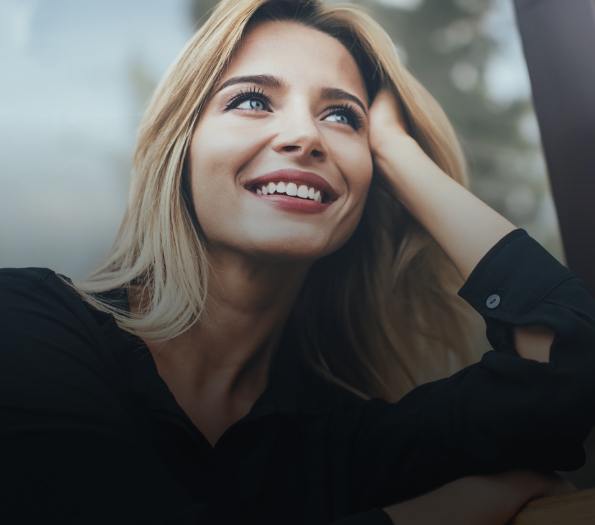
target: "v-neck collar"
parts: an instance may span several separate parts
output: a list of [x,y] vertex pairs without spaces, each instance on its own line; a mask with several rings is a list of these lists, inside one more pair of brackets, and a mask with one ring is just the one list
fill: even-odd
[[[319,414],[329,411],[334,404],[337,387],[324,380],[308,367],[302,356],[299,345],[295,338],[297,324],[291,315],[285,326],[277,349],[271,359],[266,387],[243,420],[247,421],[275,414]],[[110,332],[109,339],[118,338],[122,343],[121,350],[132,367],[140,366],[144,371],[141,383],[136,382],[135,394],[144,397],[149,397],[148,402],[158,404],[162,409],[183,414],[184,419],[188,419],[159,373],[152,355],[142,339],[122,329],[117,325],[113,316],[109,315],[104,327]],[[129,310],[128,296],[125,289],[116,289],[111,291],[97,294],[122,308]]]

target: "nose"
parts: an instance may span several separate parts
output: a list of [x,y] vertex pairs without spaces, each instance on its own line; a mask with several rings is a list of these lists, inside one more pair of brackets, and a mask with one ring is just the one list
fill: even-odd
[[289,112],[279,120],[280,129],[273,142],[273,148],[278,153],[291,156],[295,158],[323,160],[326,156],[326,149],[319,129],[309,112],[306,108],[296,108],[296,110]]

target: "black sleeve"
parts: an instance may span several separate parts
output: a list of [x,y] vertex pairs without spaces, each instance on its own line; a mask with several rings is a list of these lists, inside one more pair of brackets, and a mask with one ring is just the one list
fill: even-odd
[[[363,403],[354,444],[352,468],[353,496],[359,508],[383,506],[416,496],[462,476],[524,468],[542,471],[575,470],[585,463],[584,442],[595,420],[595,302],[582,281],[554,258],[522,229],[517,229],[500,239],[476,266],[458,294],[485,318],[488,339],[494,348],[484,354],[479,362],[461,370],[450,377],[418,386],[394,404],[377,398]],[[542,325],[550,327],[555,333],[549,364],[520,357],[513,346],[513,326]]]
[[74,302],[70,303],[52,287],[46,286],[46,280],[52,272],[47,269],[5,269],[0,271],[0,523],[41,524],[164,524],[219,523],[200,519],[208,514],[206,506],[196,502],[179,486],[138,434],[124,403],[118,396],[105,364],[99,359],[90,323]]

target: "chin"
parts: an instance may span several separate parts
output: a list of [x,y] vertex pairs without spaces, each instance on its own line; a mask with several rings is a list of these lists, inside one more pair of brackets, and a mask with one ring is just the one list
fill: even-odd
[[311,239],[296,238],[272,239],[268,239],[259,239],[246,248],[246,252],[268,261],[289,262],[293,261],[298,262],[312,262],[325,256],[335,250],[330,248],[326,243],[313,243]]

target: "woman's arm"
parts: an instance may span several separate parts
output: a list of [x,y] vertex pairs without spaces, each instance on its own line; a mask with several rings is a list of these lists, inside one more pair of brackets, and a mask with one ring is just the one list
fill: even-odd
[[446,522],[450,525],[506,525],[531,499],[572,491],[572,486],[557,475],[547,475],[525,470],[519,470],[490,475],[464,477],[448,483],[437,489],[412,499],[382,509],[396,525],[433,525]]
[[[370,109],[370,145],[376,167],[387,179],[394,190],[395,195],[432,236],[453,262],[463,277],[467,279],[480,260],[498,241],[517,227],[446,174],[429,158],[418,144],[407,132],[395,98],[389,91],[383,90],[376,97]],[[555,334],[545,326],[515,326],[515,348],[522,357],[548,363],[550,348]]]
[[[522,469],[546,472],[574,470],[584,465],[585,455],[583,444],[594,423],[595,383],[595,301],[587,291],[582,281],[561,264],[523,230],[517,229],[508,234],[494,246],[478,264],[458,294],[484,318],[488,338],[494,349],[484,353],[479,361],[445,378],[417,386],[396,402],[375,398],[366,401],[351,415],[356,422],[349,454],[351,487],[350,493],[354,511],[376,507],[384,508],[396,502],[417,497],[459,478]],[[547,325],[556,333],[549,364],[519,357],[513,349],[513,326]],[[489,309],[484,300],[496,290],[503,295],[501,308]],[[333,439],[344,440],[343,434]]]

